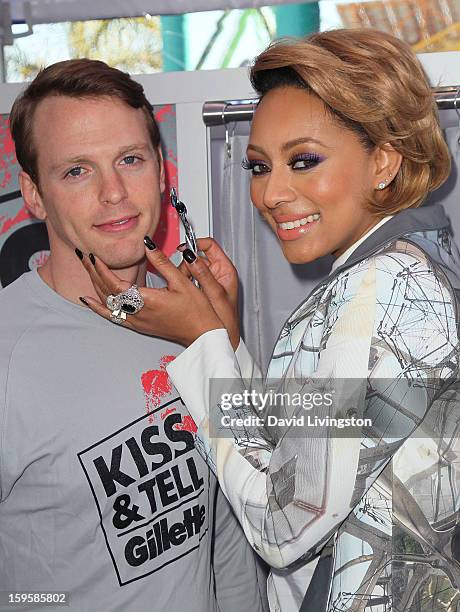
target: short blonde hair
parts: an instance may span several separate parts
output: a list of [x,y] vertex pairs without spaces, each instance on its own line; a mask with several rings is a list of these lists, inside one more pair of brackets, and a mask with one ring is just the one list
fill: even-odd
[[320,98],[329,112],[343,125],[357,134],[365,147],[369,149],[389,143],[402,155],[402,163],[399,171],[387,188],[369,203],[369,209],[378,216],[391,214],[407,208],[419,206],[429,192],[440,186],[450,174],[450,155],[440,127],[436,103],[426,75],[418,59],[407,44],[386,33],[369,29],[340,29],[314,34],[303,40],[282,40],[275,42],[256,58],[250,76],[254,89],[262,96],[275,87],[292,86],[304,89]]

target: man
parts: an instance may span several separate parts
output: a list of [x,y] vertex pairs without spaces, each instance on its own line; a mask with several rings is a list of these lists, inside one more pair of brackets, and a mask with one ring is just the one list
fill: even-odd
[[37,608],[36,593],[47,595],[67,592],[71,611],[141,611],[166,609],[189,612],[262,610],[254,557],[214,479],[194,448],[194,426],[164,369],[180,350],[175,344],[129,332],[95,315],[79,302],[79,295],[96,296],[90,280],[78,257],[98,255],[129,284],[145,285],[153,280],[146,272],[143,237],[154,233],[160,215],[160,198],[165,182],[158,129],[141,86],[123,73],[95,60],[73,60],[56,64],[41,72],[14,104],[10,119],[19,164],[22,195],[29,210],[47,224],[51,256],[41,269],[26,274],[0,292],[0,424],[0,591],[7,591],[0,609],[10,609],[18,593],[34,594],[28,609]]

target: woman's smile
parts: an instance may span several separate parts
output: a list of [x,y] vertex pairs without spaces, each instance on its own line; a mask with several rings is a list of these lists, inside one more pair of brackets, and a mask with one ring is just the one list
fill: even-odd
[[276,232],[280,240],[296,240],[311,232],[317,225],[320,219],[320,213],[314,213],[306,216],[294,215],[280,215],[275,221],[277,224]]
[[365,206],[377,189],[380,169],[385,162],[385,153],[379,148],[366,148],[357,135],[332,116],[319,98],[301,89],[287,86],[273,89],[262,98],[255,113],[244,167],[251,172],[251,197],[253,203],[267,221],[278,238],[285,257],[290,263],[308,263],[322,256],[333,253],[339,255],[366,233],[380,219]]

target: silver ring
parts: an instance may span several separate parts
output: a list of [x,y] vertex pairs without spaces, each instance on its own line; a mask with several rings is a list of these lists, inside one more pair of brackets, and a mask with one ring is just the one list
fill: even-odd
[[118,300],[117,296],[113,296],[112,294],[108,296],[106,300],[106,304],[107,308],[113,312],[114,310],[118,310],[119,308]]
[[144,301],[136,285],[132,285],[130,288],[115,295],[109,295],[106,300],[107,308],[113,312],[120,311],[126,314],[135,314],[139,312],[144,305]]
[[120,310],[113,310],[110,316],[110,320],[115,323],[119,325],[123,325],[127,318],[127,314],[124,312]]

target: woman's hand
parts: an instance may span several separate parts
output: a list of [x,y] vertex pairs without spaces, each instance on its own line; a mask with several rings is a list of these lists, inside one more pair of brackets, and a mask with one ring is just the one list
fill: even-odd
[[[233,264],[216,241],[211,238],[202,238],[197,240],[199,251],[204,253],[205,259],[201,258],[191,265],[184,260],[179,267],[182,272],[197,279],[212,305],[214,310],[226,328],[228,332],[234,351],[239,346],[240,336],[238,305],[238,287],[239,283],[237,271]],[[213,283],[208,281],[206,270],[200,264],[205,264],[209,271],[220,286],[220,288]],[[178,250],[185,251],[185,246],[181,245]]]
[[[204,238],[203,249],[209,251],[211,256],[208,261],[200,257],[190,263],[185,260],[181,267],[200,282],[200,290],[187,277],[176,268],[161,251],[145,249],[149,261],[167,282],[167,287],[162,289],[138,288],[145,305],[138,313],[127,316],[124,326],[142,333],[157,336],[188,346],[204,333],[213,329],[224,328],[227,324],[220,317],[224,318],[232,331],[231,340],[235,350],[239,342],[239,333],[238,322],[234,320],[237,280],[234,279],[226,257],[214,241]],[[89,274],[101,302],[86,296],[83,300],[93,311],[110,320],[111,311],[105,306],[108,295],[115,295],[129,288],[129,283],[120,279],[98,258],[91,256],[83,258],[82,262]],[[188,259],[193,259],[193,253],[189,251],[185,254]],[[223,281],[223,286],[215,278],[211,270]],[[220,311],[220,316],[213,307],[213,302]]]

